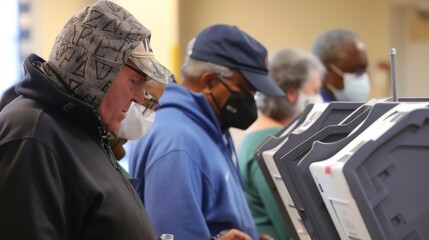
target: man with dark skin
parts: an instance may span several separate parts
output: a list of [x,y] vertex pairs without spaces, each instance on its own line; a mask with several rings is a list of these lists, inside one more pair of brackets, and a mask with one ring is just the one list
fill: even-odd
[[248,234],[247,239],[262,240],[270,239],[270,237],[258,234],[245,198],[240,178],[234,160],[235,156],[233,142],[228,130],[232,127],[246,129],[257,119],[257,112],[254,97],[255,90],[270,96],[283,97],[284,93],[268,76],[268,70],[266,65],[267,53],[265,47],[252,37],[235,26],[218,24],[208,27],[198,34],[181,68],[182,84],[168,84],[160,100],[160,107],[150,131],[134,145],[130,152],[130,175],[141,180],[136,186],[138,194],[144,202],[156,232],[160,233],[168,231],[178,240],[197,239],[204,239],[221,234],[226,230],[234,228]]
[[323,33],[315,42],[313,46],[313,52],[322,62],[325,66],[327,71],[322,83],[322,88],[321,93],[325,102],[336,101],[365,101],[369,94],[370,88],[370,84],[367,72],[368,60],[366,50],[363,42],[359,36],[355,33],[344,29],[335,29]]

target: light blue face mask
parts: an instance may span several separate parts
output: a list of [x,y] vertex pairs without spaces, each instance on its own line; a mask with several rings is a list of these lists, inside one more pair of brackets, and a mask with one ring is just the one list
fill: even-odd
[[370,83],[368,74],[366,72],[361,74],[349,73],[342,73],[334,64],[332,67],[333,70],[343,77],[344,83],[344,87],[341,91],[330,85],[327,86],[333,93],[335,96],[337,101],[350,101],[365,102],[369,96],[370,88]]

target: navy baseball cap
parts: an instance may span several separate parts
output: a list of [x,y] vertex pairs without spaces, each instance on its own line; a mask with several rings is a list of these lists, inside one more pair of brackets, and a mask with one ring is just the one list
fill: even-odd
[[200,32],[195,39],[194,44],[189,56],[191,58],[216,64],[239,70],[250,83],[260,92],[267,96],[285,96],[284,92],[268,77],[267,60],[267,52],[266,48],[253,38],[235,26],[219,24],[208,27]]

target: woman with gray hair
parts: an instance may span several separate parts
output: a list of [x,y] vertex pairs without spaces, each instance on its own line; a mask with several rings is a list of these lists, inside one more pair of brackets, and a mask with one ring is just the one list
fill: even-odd
[[314,55],[295,49],[283,49],[276,52],[271,58],[269,64],[269,68],[270,76],[287,95],[285,98],[266,97],[260,94],[256,101],[259,111],[264,115],[278,122],[283,126],[287,123],[290,118],[300,114],[308,103],[323,102],[320,95],[321,79],[325,71],[325,69],[321,63]]
[[276,204],[263,175],[253,154],[257,146],[268,136],[274,134],[287,124],[294,117],[300,114],[308,103],[323,102],[319,92],[321,85],[321,79],[325,71],[325,69],[318,59],[314,56],[296,49],[282,49],[273,54],[269,62],[269,68],[270,76],[287,95],[284,97],[270,97],[258,94],[256,101],[259,112],[258,119],[247,129],[240,146],[238,154],[240,173],[243,180],[246,197],[259,232],[271,236],[275,239],[290,239],[289,235]]

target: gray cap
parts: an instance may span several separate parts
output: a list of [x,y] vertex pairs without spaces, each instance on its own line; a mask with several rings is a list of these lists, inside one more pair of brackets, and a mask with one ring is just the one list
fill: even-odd
[[155,59],[150,44],[151,31],[144,26],[122,7],[112,2],[102,0],[88,6],[70,19],[58,34],[49,58],[44,67],[49,76],[56,86],[70,93],[79,99],[98,108],[105,94],[121,68],[129,58],[145,73],[154,80],[163,83],[171,82],[172,76],[169,70],[162,65]]

